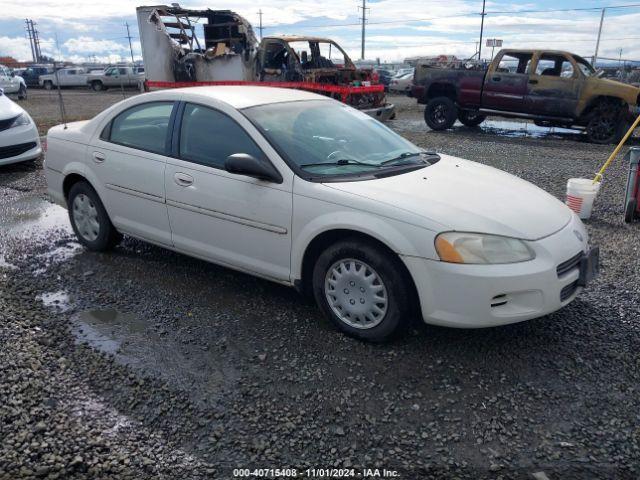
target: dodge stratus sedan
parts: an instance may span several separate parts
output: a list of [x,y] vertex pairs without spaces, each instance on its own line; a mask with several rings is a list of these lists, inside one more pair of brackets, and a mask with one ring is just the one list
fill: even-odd
[[81,243],[90,250],[106,250],[116,245],[123,233],[198,258],[292,286],[313,295],[324,314],[341,330],[360,339],[380,341],[401,330],[418,310],[426,323],[455,327],[488,327],[522,321],[551,313],[569,303],[597,271],[598,249],[590,248],[584,225],[563,203],[530,183],[490,167],[419,148],[370,117],[339,102],[307,92],[275,88],[229,86],[167,90],[140,95],[118,103],[91,120],[52,128],[47,136],[46,173],[50,197],[69,210],[70,222]]

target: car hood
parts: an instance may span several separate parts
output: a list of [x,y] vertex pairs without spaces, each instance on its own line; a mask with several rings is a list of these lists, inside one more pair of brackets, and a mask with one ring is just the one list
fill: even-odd
[[9,119],[14,118],[24,112],[24,111],[21,107],[11,100],[5,95],[1,93],[0,98],[0,121]]
[[534,240],[550,235],[564,227],[571,219],[571,210],[550,194],[530,183],[500,170],[474,162],[443,155],[439,162],[431,166],[403,174],[367,181],[327,183],[326,186],[390,205],[440,224],[449,230],[476,232],[508,236],[528,240]]

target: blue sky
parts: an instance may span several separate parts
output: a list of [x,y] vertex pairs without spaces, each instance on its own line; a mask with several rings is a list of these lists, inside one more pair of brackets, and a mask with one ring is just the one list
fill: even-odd
[[[3,16],[0,20],[0,55],[11,55],[21,60],[30,59],[30,48],[25,34],[24,19],[30,18],[37,22],[43,53],[59,58],[81,61],[93,58],[115,61],[130,58],[125,23],[129,21],[136,58],[140,55],[135,7],[144,3],[125,0],[97,1],[89,3],[85,0],[32,0],[18,9],[15,0],[0,0]],[[423,0],[419,2],[402,0],[371,0],[366,4],[370,9],[367,30],[367,58],[394,61],[417,55],[451,54],[466,58],[474,53],[479,34],[481,1],[455,0]],[[506,47],[525,47],[567,49],[587,57],[593,56],[601,11],[527,13],[522,11],[581,8],[599,8],[605,6],[634,4],[633,0],[602,1],[590,0],[545,0],[533,2],[486,1],[488,14],[485,20],[485,38],[502,38]],[[193,8],[232,9],[243,15],[257,28],[258,10],[263,9],[264,34],[308,34],[332,37],[342,45],[354,60],[360,57],[359,0],[272,0],[263,2],[254,0],[216,1],[208,2],[183,2],[181,6]],[[621,48],[623,58],[640,60],[640,6],[632,8],[607,10],[600,49],[600,57],[619,58]],[[491,49],[483,46],[483,57],[491,56]]]

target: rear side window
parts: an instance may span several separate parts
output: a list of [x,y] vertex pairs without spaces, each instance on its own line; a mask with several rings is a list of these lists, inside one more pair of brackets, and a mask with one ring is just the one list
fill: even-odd
[[112,120],[109,135],[109,141],[129,147],[160,154],[166,154],[166,143],[173,102],[151,102],[127,109]]
[[530,73],[530,66],[533,55],[532,53],[512,52],[514,53],[508,52],[503,55],[498,66],[497,71],[503,73],[526,74]]
[[264,155],[260,149],[249,136],[244,129],[228,116],[216,110],[195,104],[186,104],[182,118],[179,151],[180,158],[188,161],[218,168],[223,168],[227,157],[233,154],[240,153],[249,154],[260,159],[264,159]]

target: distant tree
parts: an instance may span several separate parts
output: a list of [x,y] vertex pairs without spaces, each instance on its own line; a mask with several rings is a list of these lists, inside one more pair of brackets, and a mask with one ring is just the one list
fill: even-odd
[[1,56],[0,59],[0,64],[2,64],[6,66],[11,68],[15,68],[19,66],[21,64],[14,57],[8,56]]
[[55,62],[54,58],[45,55],[41,55],[40,60],[41,63],[53,63]]

